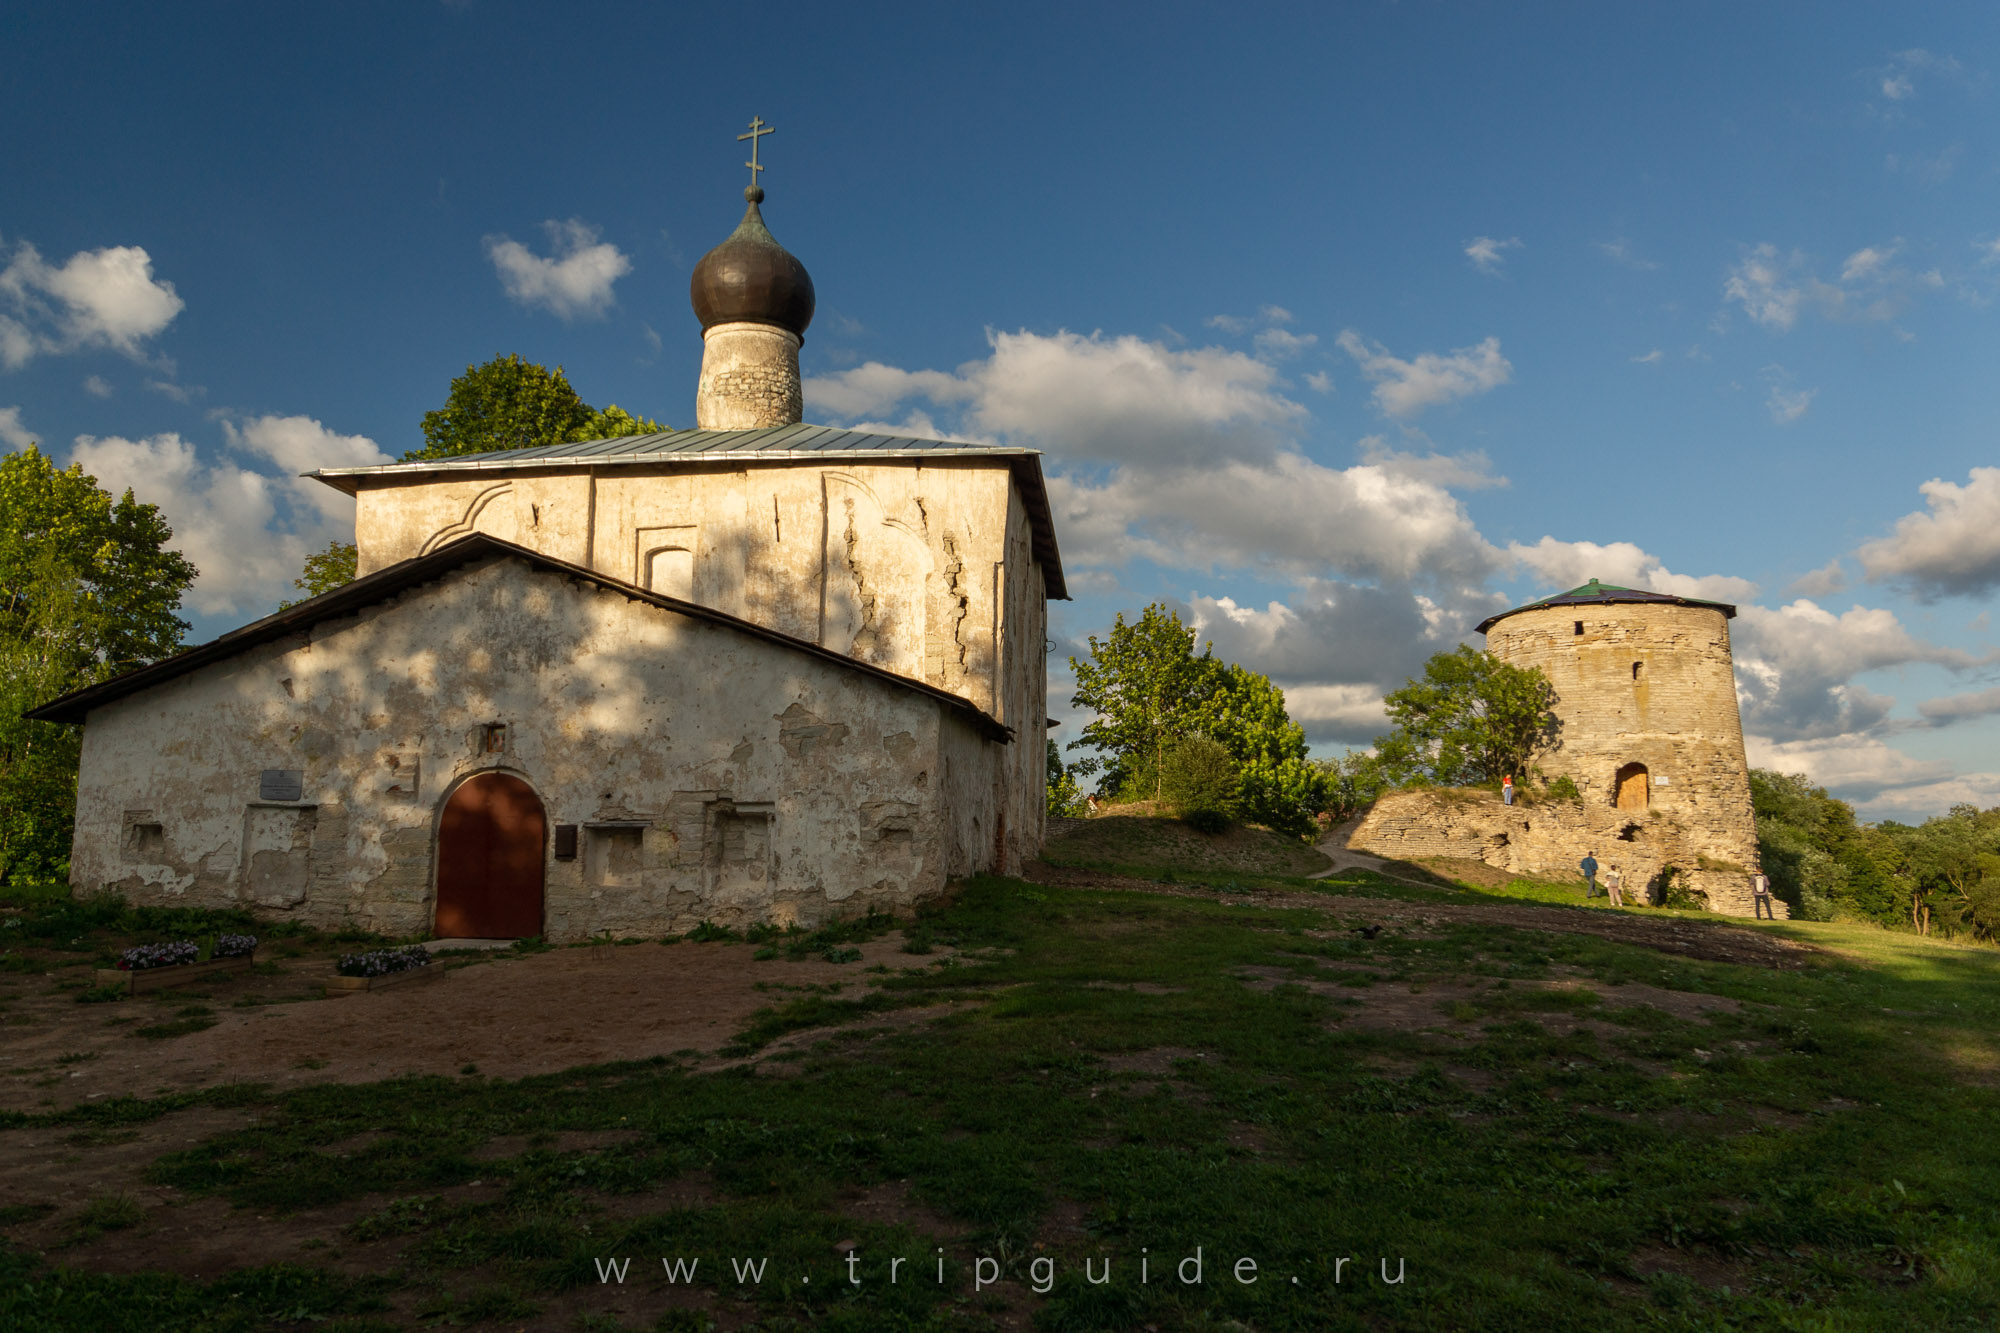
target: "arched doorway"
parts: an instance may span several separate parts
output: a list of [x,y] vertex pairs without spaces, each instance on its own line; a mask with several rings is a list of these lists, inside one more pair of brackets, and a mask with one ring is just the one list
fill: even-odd
[[435,933],[440,938],[526,938],[543,933],[545,813],[541,802],[529,784],[510,774],[488,771],[463,782],[448,799],[439,823]]
[[1650,793],[1650,783],[1648,768],[1642,763],[1631,763],[1618,768],[1615,779],[1615,807],[1622,811],[1644,811],[1649,807]]

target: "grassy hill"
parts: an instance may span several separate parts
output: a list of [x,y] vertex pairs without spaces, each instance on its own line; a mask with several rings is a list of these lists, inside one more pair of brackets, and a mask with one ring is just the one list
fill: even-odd
[[[0,1326],[51,1333],[124,1328],[239,1333],[278,1328],[370,1333],[441,1323],[559,1330],[1261,1330],[1992,1330],[2000,1319],[2000,953],[1865,929],[1522,903],[1479,889],[1434,890],[1347,870],[1336,885],[1273,876],[1207,895],[1180,861],[1181,884],[1148,892],[980,878],[909,930],[906,949],[836,985],[778,984],[727,1064],[694,1053],[515,1080],[477,1074],[360,1084],[233,1085],[0,1117],[0,1162],[74,1162],[77,1188],[45,1199],[17,1188],[0,1198],[0,1236],[69,1227],[49,1249],[0,1246]],[[1089,851],[1154,859],[1180,843],[1167,821],[1132,819],[1061,831]],[[246,1238],[234,1266],[188,1258],[195,1228]],[[1650,927],[1654,944],[1579,930],[1614,920]],[[1764,954],[1707,949],[1705,935],[1766,945]],[[525,1043],[561,1015],[511,1018]],[[731,1263],[762,1257],[769,1268],[747,1283]],[[0,971],[6,990],[53,981]],[[576,1007],[601,1003],[578,971]],[[676,1279],[661,1260],[700,1261]],[[659,1003],[683,1002],[663,976]]]
[[1218,835],[1202,834],[1175,819],[1144,813],[1108,813],[1091,819],[1054,821],[1042,856],[1048,863],[1096,869],[1188,873],[1228,873],[1309,876],[1329,869],[1330,861],[1300,841],[1260,827],[1234,825]]

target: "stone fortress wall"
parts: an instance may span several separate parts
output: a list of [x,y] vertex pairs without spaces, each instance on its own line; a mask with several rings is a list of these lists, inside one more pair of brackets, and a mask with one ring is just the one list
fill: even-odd
[[1567,777],[1575,783],[1582,802],[1550,802],[1510,810],[1456,793],[1398,792],[1378,803],[1351,838],[1351,846],[1394,857],[1468,856],[1517,873],[1560,879],[1577,877],[1577,864],[1587,850],[1604,866],[1620,864],[1628,887],[1642,885],[1667,864],[1678,866],[1718,912],[1747,915],[1753,911],[1748,877],[1758,869],[1756,834],[1726,616],[1717,606],[1650,601],[1533,605],[1488,623],[1488,649],[1511,665],[1540,668],[1557,693],[1558,738],[1537,762],[1546,778]]

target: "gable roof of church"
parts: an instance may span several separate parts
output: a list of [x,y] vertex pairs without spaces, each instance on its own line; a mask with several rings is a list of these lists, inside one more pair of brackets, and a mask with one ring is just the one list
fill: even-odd
[[359,467],[326,468],[303,474],[354,496],[363,478],[415,476],[480,471],[630,466],[730,460],[766,462],[901,459],[987,458],[1008,463],[1029,510],[1035,560],[1042,566],[1047,597],[1068,600],[1039,451],[1007,446],[947,441],[802,424],[747,430],[674,430],[642,435]]
[[715,609],[657,593],[483,533],[473,533],[425,554],[391,565],[220,636],[214,640],[92,686],[69,692],[25,714],[32,719],[65,723],[82,723],[91,709],[172,680],[245,651],[298,634],[322,622],[347,616],[482,559],[505,555],[642,602],[727,628],[933,698],[963,713],[985,737],[1003,743],[1011,740],[1014,731],[961,696]]

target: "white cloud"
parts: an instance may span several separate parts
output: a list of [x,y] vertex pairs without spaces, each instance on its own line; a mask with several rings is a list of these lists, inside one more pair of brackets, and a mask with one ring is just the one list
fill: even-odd
[[1024,332],[989,333],[990,357],[961,366],[956,372],[906,371],[872,361],[850,371],[807,379],[804,392],[811,410],[845,418],[882,413],[913,397],[961,411],[965,433],[1036,445],[1068,459],[1157,464],[1190,464],[1227,458],[1272,458],[1306,410],[1278,391],[1278,372],[1258,358],[1221,348],[1179,350],[1129,335],[1114,338],[1061,332],[1045,335]]
[[1818,598],[1842,591],[1847,587],[1847,580],[1840,559],[1836,557],[1825,566],[1809,572],[1793,582],[1786,590],[1787,594],[1795,597]]
[[49,265],[33,245],[22,242],[0,274],[0,366],[17,369],[37,355],[66,353],[91,348],[108,348],[138,360],[144,356],[143,342],[161,333],[186,306],[170,282],[153,277],[151,258],[143,247],[127,246],[77,252],[60,266]]
[[1808,257],[1796,249],[1786,254],[1767,242],[1751,248],[1726,274],[1723,290],[1724,300],[1737,302],[1753,322],[1780,333],[1792,329],[1804,312],[1815,311],[1828,320],[1892,320],[1915,296],[1944,286],[1942,275],[1935,270],[1916,272],[1893,262],[1903,246],[1899,238],[1878,246],[1869,246],[1852,252],[1843,264],[1839,283],[1830,283],[1817,276]]
[[1912,636],[1890,610],[1857,606],[1837,616],[1804,598],[1775,609],[1751,605],[1741,607],[1733,634],[1745,728],[1784,741],[1866,732],[1884,721],[1895,701],[1854,684],[1851,678],[1863,673],[1922,662],[1963,670],[1984,660],[1963,651],[1925,642]]
[[1455,644],[1480,617],[1505,606],[1497,595],[1476,594],[1443,604],[1403,587],[1372,587],[1316,578],[1302,582],[1289,603],[1272,601],[1262,608],[1240,605],[1231,598],[1191,597],[1186,618],[1222,658],[1270,676],[1285,692],[1288,712],[1314,742],[1365,743],[1387,729],[1382,696],[1419,670],[1428,654]]
[[1457,349],[1448,355],[1424,352],[1411,361],[1395,357],[1379,344],[1367,343],[1353,330],[1344,330],[1337,338],[1338,345],[1354,359],[1364,375],[1375,384],[1373,395],[1378,407],[1389,416],[1413,417],[1428,407],[1491,390],[1510,381],[1513,366],[1501,355],[1499,340],[1490,336],[1475,346]]
[[255,462],[278,465],[277,473],[228,459],[210,459],[176,432],[138,438],[78,436],[69,457],[114,494],[130,488],[140,501],[158,505],[175,534],[170,544],[188,556],[200,573],[189,594],[189,605],[204,615],[262,615],[289,593],[306,555],[334,540],[352,540],[353,502],[346,496],[292,474],[310,467],[373,464],[390,460],[365,437],[338,435],[310,418],[267,416],[223,424],[231,448]]
[[1523,244],[1517,236],[1502,240],[1486,236],[1478,236],[1465,243],[1463,252],[1476,268],[1485,273],[1497,275],[1503,264],[1505,250],[1521,248]]
[[1690,576],[1670,572],[1657,557],[1628,541],[1601,544],[1585,541],[1565,541],[1547,535],[1532,546],[1516,542],[1507,547],[1509,557],[1536,574],[1545,586],[1564,591],[1595,578],[1609,584],[1708,600],[1740,602],[1756,596],[1757,586],[1749,580],[1726,575]]
[[1806,261],[1796,250],[1790,257],[1781,256],[1774,246],[1767,243],[1758,245],[1728,272],[1724,286],[1725,299],[1738,301],[1752,321],[1768,328],[1784,331],[1793,327],[1803,307],[1813,301],[1838,307],[1842,294],[1808,273],[1801,273]]
[[1996,688],[1924,700],[1918,704],[1918,713],[1934,726],[1941,726],[2000,713],[2000,688]]
[[22,423],[22,409],[18,406],[0,407],[0,441],[14,449],[25,449],[38,439]]
[[1660,349],[1656,348],[1644,354],[1634,355],[1628,359],[1632,362],[1638,364],[1655,364],[1663,361],[1663,354]]
[[631,261],[614,244],[599,241],[599,229],[576,218],[563,222],[551,220],[543,225],[550,235],[553,255],[543,258],[505,235],[486,237],[486,250],[500,277],[507,295],[524,306],[544,309],[567,321],[580,316],[602,316],[614,301],[613,284],[632,270]]
[[1883,247],[1864,247],[1848,257],[1843,266],[1840,280],[1845,284],[1876,275],[1900,249],[1900,241]]
[[1480,536],[1459,500],[1444,488],[1386,466],[1367,464],[1336,470],[1289,451],[1265,460],[1219,460],[1206,468],[1118,468],[1100,484],[1059,475],[1048,483],[1066,556],[1080,564],[1121,564],[1138,557],[1181,568],[1216,569],[1263,568],[1300,578],[1329,572],[1385,581],[1439,580],[1455,585],[1481,585],[1500,563],[1500,554]]
[[1303,378],[1310,389],[1322,394],[1332,394],[1335,390],[1335,385],[1330,375],[1324,371],[1308,372]]
[[1918,97],[1917,74],[1922,73],[1956,78],[1964,68],[1955,57],[1918,48],[1914,48],[1893,54],[1885,65],[1877,68],[1873,73],[1880,96],[1891,103],[1903,103]]
[[1783,742],[1753,733],[1744,737],[1751,765],[1788,773],[1802,773],[1845,799],[1872,802],[1891,789],[1905,789],[1891,806],[1937,813],[1948,806],[1948,801],[1932,806],[1935,790],[1950,780],[1953,768],[1949,762],[1917,760],[1891,747],[1880,738],[1848,734]]
[[86,392],[97,398],[108,398],[113,395],[114,390],[112,385],[101,376],[94,374],[87,377],[83,382],[83,386]]
[[1899,519],[1891,535],[1862,544],[1857,553],[1869,580],[1901,584],[1921,601],[1932,602],[1948,596],[1980,596],[2000,587],[2000,467],[1974,467],[1963,486],[1934,477],[1919,487],[1928,508]]
[[185,386],[165,380],[147,379],[144,383],[144,388],[184,405],[190,404],[197,398],[205,396],[207,390],[201,386]]
[[1617,262],[1639,270],[1657,270],[1660,266],[1657,262],[1645,259],[1636,255],[1627,240],[1621,238],[1611,241],[1595,242],[1594,246],[1602,253]]
[[1258,352],[1270,359],[1281,359],[1295,355],[1315,345],[1318,340],[1316,335],[1299,335],[1282,328],[1270,328],[1259,332],[1252,341]]
[[1801,389],[1795,386],[1791,373],[1781,366],[1766,366],[1762,373],[1767,383],[1766,407],[1774,423],[1782,425],[1790,424],[1805,416],[1817,394],[1817,389]]

